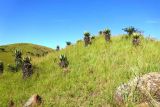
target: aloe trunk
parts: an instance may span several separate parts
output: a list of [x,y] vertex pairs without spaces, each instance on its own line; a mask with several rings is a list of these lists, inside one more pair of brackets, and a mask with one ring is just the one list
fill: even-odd
[[103,34],[105,38],[106,42],[109,42],[111,37],[111,33],[110,29],[105,29],[107,30],[104,30]]
[[90,37],[89,36],[85,36],[84,38],[85,46],[88,46],[91,42],[90,41]]
[[23,61],[22,71],[23,75],[23,79],[25,79],[29,77],[33,74],[32,63],[31,65],[30,60],[31,59],[27,58]]
[[134,46],[138,46],[140,43],[140,39],[138,38],[133,38],[132,42]]

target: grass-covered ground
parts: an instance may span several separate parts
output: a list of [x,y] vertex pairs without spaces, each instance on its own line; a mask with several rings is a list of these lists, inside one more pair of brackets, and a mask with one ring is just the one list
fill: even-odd
[[[141,39],[141,45],[135,48],[132,44],[131,39],[122,39],[122,36],[114,37],[111,40],[113,41],[110,43],[106,43],[103,36],[99,36],[94,40],[92,41],[92,45],[85,47],[83,42],[79,42],[74,45],[69,46],[62,50],[61,51],[52,53],[46,56],[32,61],[32,62],[36,68],[34,75],[26,80],[23,80],[21,71],[16,73],[12,73],[8,71],[4,71],[4,74],[0,76],[0,106],[3,107],[7,106],[9,100],[12,99],[16,103],[17,107],[19,107],[32,95],[36,93],[42,96],[44,103],[44,107],[75,107],[79,106],[86,107],[90,106],[99,107],[116,106],[113,97],[114,92],[116,87],[132,78],[136,75],[143,74],[150,72],[160,72],[160,42],[147,39]],[[68,72],[64,72],[58,65],[59,59],[58,59],[60,54],[65,54],[68,58],[70,64]]]
[[0,46],[0,61],[3,61],[5,65],[9,64],[13,64],[15,59],[14,58],[15,50],[18,49],[22,50],[23,57],[28,56],[32,56],[30,57],[35,58],[45,56],[49,53],[53,52],[53,49],[46,47],[33,44],[23,43],[16,43],[18,44],[13,44]]

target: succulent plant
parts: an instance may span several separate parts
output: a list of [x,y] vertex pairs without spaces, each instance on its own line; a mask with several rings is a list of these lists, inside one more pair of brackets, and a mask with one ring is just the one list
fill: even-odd
[[134,33],[139,31],[134,27],[132,26],[128,27],[121,29],[128,33],[129,37],[130,36]]
[[18,70],[22,65],[22,51],[18,49],[16,49],[15,52],[15,61],[16,67],[16,71],[18,71]]
[[134,46],[138,46],[140,43],[140,38],[141,34],[139,33],[133,33],[133,38],[132,43]]
[[33,74],[33,68],[31,62],[30,64],[31,58],[29,57],[25,57],[23,60],[22,72],[23,74],[23,79],[25,79],[29,77]]
[[60,50],[60,46],[58,45],[57,44],[56,51],[59,51]]
[[2,74],[4,69],[4,65],[2,61],[0,61],[0,74]]
[[69,64],[67,57],[64,55],[60,55],[59,60],[60,58],[60,63],[59,64],[61,68],[67,68]]
[[84,34],[84,38],[85,46],[89,46],[87,45],[91,44],[90,32],[89,34],[89,32],[85,32]]
[[72,44],[71,42],[67,41],[66,44],[68,46]]
[[99,35],[102,35],[103,33],[103,31],[99,31]]
[[103,32],[103,34],[105,37],[106,42],[110,41],[111,33],[110,29],[105,29]]

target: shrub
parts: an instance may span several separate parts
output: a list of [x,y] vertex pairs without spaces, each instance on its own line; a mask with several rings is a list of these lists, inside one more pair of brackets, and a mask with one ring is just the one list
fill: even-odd
[[5,48],[0,47],[0,51],[5,52]]
[[60,59],[59,57],[60,61],[59,66],[62,68],[67,68],[69,64],[67,57],[64,55],[60,55]]
[[95,38],[95,36],[93,36],[92,35],[91,40],[94,40]]
[[14,72],[18,71],[16,69],[16,66],[14,65],[9,64],[7,65],[8,71]]

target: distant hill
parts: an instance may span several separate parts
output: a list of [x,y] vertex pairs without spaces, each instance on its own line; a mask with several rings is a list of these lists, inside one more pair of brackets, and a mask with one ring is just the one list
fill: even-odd
[[2,61],[6,64],[9,64],[14,63],[14,53],[16,49],[21,49],[23,54],[23,56],[37,57],[41,57],[45,56],[49,53],[53,52],[54,50],[50,48],[43,46],[33,44],[25,43],[15,43],[17,44],[12,44],[0,46],[0,61]]

